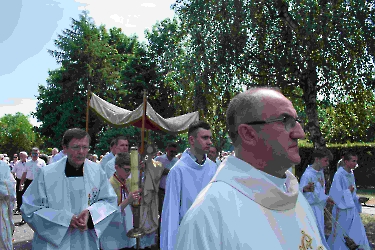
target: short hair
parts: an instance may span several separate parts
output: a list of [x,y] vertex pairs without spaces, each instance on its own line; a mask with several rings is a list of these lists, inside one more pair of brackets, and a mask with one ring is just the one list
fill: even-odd
[[33,147],[31,151],[35,151],[39,152],[39,148],[37,147]]
[[131,161],[130,158],[130,153],[118,153],[117,155],[116,153],[115,164],[115,165],[120,166],[122,166],[120,167],[127,165],[125,166],[130,166]]
[[345,153],[343,157],[343,160],[346,161],[352,160],[350,159],[354,156],[358,156],[357,155],[355,152],[351,152],[349,151]]
[[91,138],[89,134],[86,131],[79,128],[71,128],[73,129],[69,129],[64,133],[62,141],[62,145],[67,146],[68,146],[71,140],[74,139],[82,139],[86,137],[89,139],[89,143],[91,142]]
[[327,157],[328,157],[330,161],[331,160],[333,159],[333,156],[330,150],[326,148],[323,148],[319,149],[315,149],[313,152],[312,156],[315,160],[315,158],[321,159]]
[[127,137],[120,135],[122,136],[117,136],[113,141],[114,144],[110,146],[112,147],[113,145],[117,145],[120,140],[127,140],[128,141]]
[[178,148],[178,147],[177,143],[172,142],[167,144],[167,148],[173,147],[174,148]]
[[229,135],[232,141],[234,146],[236,146],[239,144],[238,139],[238,134],[237,129],[240,124],[252,121],[261,119],[262,110],[261,106],[264,95],[258,93],[261,90],[271,90],[280,93],[280,89],[273,87],[253,87],[244,92],[237,94],[230,102],[227,109],[226,114],[226,124]]
[[27,152],[23,151],[22,150],[19,154],[20,156],[23,155],[27,157],[28,156]]
[[205,129],[206,130],[210,130],[211,128],[209,124],[207,122],[203,121],[195,121],[189,125],[188,132],[188,137],[192,136],[196,137],[197,132],[199,128]]

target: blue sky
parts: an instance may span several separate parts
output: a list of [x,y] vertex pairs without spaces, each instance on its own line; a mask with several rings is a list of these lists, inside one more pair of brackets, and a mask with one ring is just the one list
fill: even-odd
[[[0,117],[18,112],[28,115],[35,110],[39,84],[46,85],[45,81],[48,76],[48,70],[59,67],[52,56],[48,54],[47,49],[55,49],[54,41],[61,32],[70,26],[72,17],[76,19],[83,10],[87,10],[97,25],[104,24],[107,29],[115,26],[121,28],[126,35],[137,34],[141,41],[145,41],[144,36],[144,30],[151,29],[153,24],[166,18],[172,18],[174,14],[170,7],[174,0],[151,0],[147,1],[139,0],[108,0],[104,1],[98,0],[39,0],[35,1],[25,0],[0,1],[0,90]],[[30,121],[33,125],[37,124],[35,119],[30,117]]]

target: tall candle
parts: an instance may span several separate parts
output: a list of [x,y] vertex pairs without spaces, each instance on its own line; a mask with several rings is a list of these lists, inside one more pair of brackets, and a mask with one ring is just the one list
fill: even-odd
[[130,188],[130,192],[133,192],[139,189],[139,171],[138,167],[139,163],[138,154],[139,156],[137,147],[131,147],[130,153],[131,167],[131,173]]

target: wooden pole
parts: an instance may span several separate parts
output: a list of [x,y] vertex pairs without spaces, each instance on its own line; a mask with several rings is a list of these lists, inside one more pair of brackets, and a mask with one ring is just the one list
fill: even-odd
[[89,111],[90,101],[91,91],[91,87],[88,83],[87,99],[86,117],[86,131],[88,134],[89,118]]
[[147,106],[147,92],[145,89],[143,92],[143,111],[142,120],[141,137],[141,143],[140,154],[142,155],[144,151],[144,147],[145,129],[146,114]]

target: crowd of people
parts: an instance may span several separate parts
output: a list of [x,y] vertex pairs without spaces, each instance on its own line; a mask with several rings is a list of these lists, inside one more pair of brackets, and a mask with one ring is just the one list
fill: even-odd
[[[235,150],[231,152],[220,152],[214,146],[210,124],[204,121],[193,122],[188,129],[188,148],[180,149],[178,144],[170,141],[163,153],[154,148],[152,143],[145,143],[145,151],[136,159],[142,185],[135,189],[130,186],[132,158],[129,140],[123,136],[118,136],[111,141],[108,154],[99,157],[89,153],[91,136],[83,130],[76,128],[69,129],[63,134],[61,151],[54,147],[51,156],[44,157],[36,147],[31,150],[30,158],[25,150],[14,155],[12,161],[1,159],[0,185],[1,205],[3,216],[1,249],[11,249],[12,243],[13,224],[12,213],[22,213],[22,223],[28,223],[34,232],[33,249],[133,249],[137,246],[142,249],[159,248],[163,250],[186,249],[343,249],[371,249],[360,217],[361,205],[358,200],[353,170],[357,166],[358,156],[353,152],[346,152],[333,179],[329,194],[325,193],[325,180],[323,171],[332,159],[332,153],[327,149],[316,149],[312,154],[313,162],[307,167],[299,182],[288,169],[301,162],[297,141],[305,137],[303,127],[291,102],[275,88],[253,88],[237,95],[231,100],[227,112],[227,129]],[[138,241],[127,233],[136,225],[135,220],[143,231]],[[325,234],[325,212],[333,225],[331,235]],[[333,206],[332,212],[327,209],[327,203]],[[140,210],[135,210],[134,204],[140,204]]]

